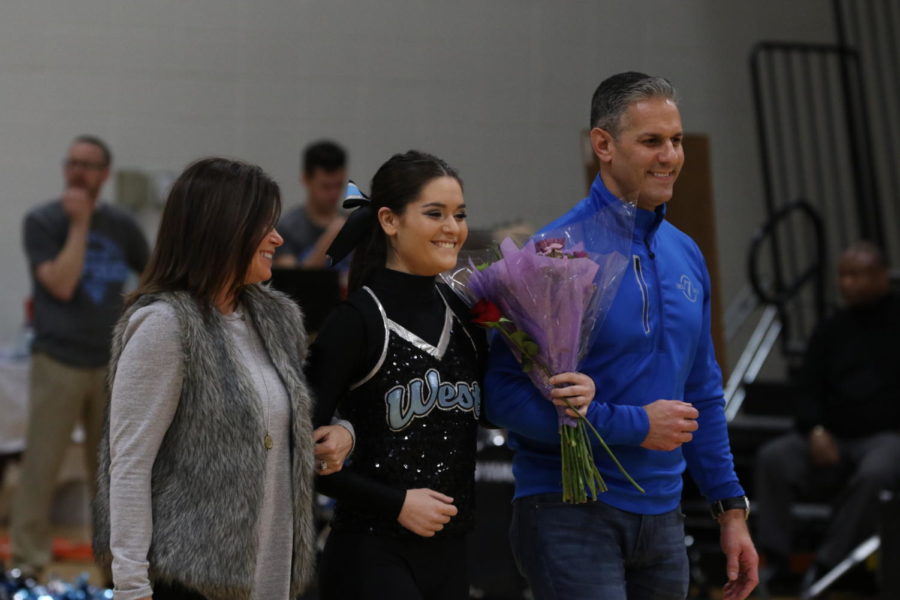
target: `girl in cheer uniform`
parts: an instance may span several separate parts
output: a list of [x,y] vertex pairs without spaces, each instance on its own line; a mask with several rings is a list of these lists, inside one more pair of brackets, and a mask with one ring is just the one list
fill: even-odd
[[[327,320],[311,350],[308,378],[317,398],[316,422],[327,423],[336,407],[356,429],[356,445],[349,465],[337,474],[319,477],[319,490],[337,499],[334,521],[320,568],[320,590],[323,600],[352,598],[431,599],[467,599],[465,535],[473,526],[476,430],[481,411],[481,383],[486,346],[482,331],[469,324],[466,307],[435,276],[456,266],[457,256],[468,234],[462,184],[457,172],[437,157],[413,150],[391,157],[376,173],[371,183],[371,198],[360,200],[329,252],[334,263],[354,249],[350,275],[350,296]],[[573,384],[566,391],[575,405],[586,407],[593,397],[593,383],[583,375],[571,373],[558,376],[557,382]]]

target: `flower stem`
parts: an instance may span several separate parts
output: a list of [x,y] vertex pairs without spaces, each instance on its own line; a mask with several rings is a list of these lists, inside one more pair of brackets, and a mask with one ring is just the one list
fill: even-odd
[[[624,477],[641,493],[645,493],[644,489],[630,476],[593,424],[572,405],[567,398],[563,397],[566,406],[577,415],[578,422],[574,428],[562,422],[560,431],[563,487],[563,502],[578,503],[586,502],[587,498],[585,486],[589,487],[593,500],[597,499],[597,491],[604,492],[608,489],[594,461],[590,443],[585,426],[590,430]],[[512,335],[500,321],[493,326],[514,346],[518,347],[533,366],[537,367],[548,382],[553,375],[547,365],[537,356],[527,356]]]
[[[588,419],[579,413],[577,409],[569,402],[567,398],[563,398],[568,408],[578,415],[579,425],[585,425],[591,430],[598,441],[620,471],[633,486],[642,493],[646,491],[631,477],[606,443],[602,436]],[[586,440],[586,431],[584,434]]]

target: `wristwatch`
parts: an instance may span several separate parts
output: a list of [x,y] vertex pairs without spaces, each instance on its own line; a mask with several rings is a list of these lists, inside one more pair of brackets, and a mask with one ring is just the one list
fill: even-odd
[[739,496],[717,500],[710,505],[710,511],[713,519],[718,520],[718,517],[727,510],[739,509],[744,510],[745,520],[749,518],[750,510],[750,504],[747,496]]

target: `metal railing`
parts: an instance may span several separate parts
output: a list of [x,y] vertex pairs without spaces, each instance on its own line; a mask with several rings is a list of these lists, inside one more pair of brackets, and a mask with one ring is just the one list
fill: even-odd
[[[825,316],[825,300],[824,225],[816,210],[806,200],[797,200],[779,210],[757,231],[750,245],[747,265],[749,282],[758,300],[765,308],[725,387],[726,417],[730,422],[739,412],[746,394],[745,386],[755,380],[777,342],[781,340],[784,356],[798,356],[803,350],[808,332],[801,326],[805,323],[799,319],[812,305],[815,323]],[[806,225],[802,230],[812,242],[813,248],[807,254],[808,262],[796,268],[791,279],[776,278],[767,281],[761,273],[762,255],[768,244],[772,251],[772,262],[778,264],[777,246],[779,227],[795,216],[801,216]]]
[[885,235],[883,249],[890,262],[900,264],[900,172],[897,161],[900,154],[900,39],[897,34],[900,29],[900,4],[895,0],[832,0],[837,43],[842,47],[853,48],[859,57],[860,69],[858,82],[866,94],[858,99],[868,116],[867,122],[871,136],[871,159],[874,175],[873,184],[877,190]]
[[764,311],[745,348],[730,375],[724,391],[726,420],[730,422],[736,417],[742,406],[746,395],[745,385],[754,381],[776,342],[781,331],[781,324],[777,316],[778,312],[775,307],[767,306]]
[[[834,266],[836,257],[855,240],[867,239],[883,247],[885,226],[874,164],[869,125],[869,113],[859,54],[855,49],[840,45],[779,42],[763,42],[755,46],[749,58],[767,219],[771,220],[795,199],[802,198],[815,209],[828,233],[819,260]],[[776,289],[783,290],[787,279],[794,279],[814,246],[802,232],[785,224],[786,234],[775,234],[772,239],[771,275]],[[825,297],[829,304],[836,299],[833,290],[826,290]],[[795,315],[794,320],[802,320],[802,315]]]
[[[748,258],[748,278],[751,286],[761,303],[775,308],[784,331],[782,338],[782,350],[785,356],[795,356],[803,351],[812,327],[824,318],[826,310],[825,284],[826,274],[826,255],[824,223],[815,208],[807,201],[800,198],[776,211],[755,235],[751,242]],[[779,254],[780,242],[785,235],[805,237],[808,245],[804,249],[803,256],[794,258],[789,280],[784,270],[778,268],[783,259]],[[776,276],[768,286],[761,273],[761,260],[766,244],[770,244],[771,261]],[[796,215],[803,218],[799,224],[792,218]],[[810,321],[808,313],[812,307],[814,318]],[[788,225],[786,234],[779,229],[784,225]],[[805,264],[801,264],[800,259],[805,259]]]

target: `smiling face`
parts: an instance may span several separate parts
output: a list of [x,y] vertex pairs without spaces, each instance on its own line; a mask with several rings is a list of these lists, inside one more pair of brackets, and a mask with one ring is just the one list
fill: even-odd
[[407,204],[403,213],[398,215],[387,208],[381,208],[378,213],[379,221],[388,238],[389,248],[386,267],[415,275],[434,276],[456,266],[458,254],[468,235],[465,206],[462,189],[455,177],[443,176],[431,180],[423,187],[416,200]]
[[652,210],[671,199],[675,182],[685,161],[682,144],[683,132],[679,110],[673,101],[662,98],[649,98],[631,104],[621,118],[621,128],[617,136],[597,127],[591,131],[592,146],[601,163],[601,176],[606,187],[617,197],[636,202],[641,209]]
[[274,228],[271,228],[260,243],[248,267],[244,282],[246,284],[254,284],[266,281],[272,277],[272,263],[275,249],[283,244],[284,240]]

